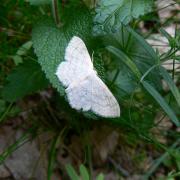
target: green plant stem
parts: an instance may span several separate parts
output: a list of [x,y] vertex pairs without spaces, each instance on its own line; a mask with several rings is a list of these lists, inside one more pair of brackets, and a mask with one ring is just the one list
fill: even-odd
[[0,118],[0,123],[3,122],[4,119],[7,115],[11,108],[13,104],[14,103],[10,103],[6,110]]
[[131,112],[133,104],[135,104],[133,102],[136,89],[139,87],[139,83],[135,88],[133,92],[131,93],[130,100],[130,106],[128,110],[128,113],[130,122],[132,122]]
[[180,172],[176,172],[178,173],[174,173],[170,175],[168,175],[168,178],[173,178],[173,180],[174,180],[174,177],[180,177]]
[[160,60],[163,61],[167,60],[172,56],[179,50],[177,49],[175,49],[175,50],[165,57]]
[[[172,54],[173,58],[173,64],[172,77],[174,83],[175,71],[175,55],[176,51],[175,50],[177,49],[173,48],[173,50],[174,50]],[[169,105],[170,103],[171,105],[172,95],[170,95],[169,101]]]
[[[42,155],[44,155],[46,150],[47,150],[47,147],[43,148],[42,147],[41,145],[40,147],[40,155],[34,166],[30,177],[32,177],[29,179],[33,179],[33,178],[35,175],[37,169],[40,164],[40,163],[42,160],[44,156]],[[44,145],[42,146],[44,147]]]
[[132,36],[133,35],[129,33],[128,35],[128,39],[125,47],[125,50],[128,50],[128,47],[130,43]]
[[61,23],[60,22],[60,18],[58,8],[58,0],[52,0],[52,10],[55,22],[58,28],[59,26],[60,28]]
[[173,54],[173,65],[172,78],[174,82],[175,72],[175,51]]
[[155,64],[157,65],[154,65],[146,71],[143,75],[140,80],[140,84],[144,79],[152,70],[158,66],[159,66],[159,64]]
[[167,115],[165,114],[160,118],[161,119],[157,121],[159,122],[155,123],[155,125],[157,128],[158,126],[163,120]]
[[89,144],[87,145],[87,149],[88,163],[90,172],[89,175],[90,179],[92,179],[92,174],[93,170],[92,165],[92,158],[91,145]]
[[154,164],[151,166],[147,173],[143,176],[143,180],[148,180],[150,177],[157,169],[163,161],[167,158],[169,154],[169,150],[173,148],[176,148],[180,142],[180,139],[179,139],[168,149],[167,150],[162,156],[155,160]]
[[129,117],[130,121],[132,121],[131,114],[131,109],[133,104],[133,100],[134,98],[135,92],[140,86],[140,85],[144,79],[152,70],[158,66],[158,64],[157,64],[153,66],[146,71],[141,77],[139,82],[133,92],[130,97],[130,107],[128,113],[129,113]]
[[90,180],[92,179],[93,168],[92,161],[92,157],[91,146],[90,131],[88,127],[86,130],[86,131],[83,132],[83,138],[84,136],[83,141],[85,149],[85,163],[87,163],[89,168],[89,176]]
[[154,13],[156,11],[160,11],[165,9],[178,3],[176,2],[174,3],[172,3],[166,6],[155,10]]
[[67,127],[64,127],[60,133],[56,134],[55,138],[54,138],[52,143],[49,157],[48,172],[48,178],[46,179],[51,180],[51,177],[53,172],[54,164],[56,157],[56,150],[59,145],[60,142],[64,134],[64,133],[67,129]]
[[115,82],[120,72],[120,69],[117,69],[117,70],[111,83],[110,86],[112,86]]
[[5,159],[17,149],[23,145],[27,142],[33,137],[31,136],[34,129],[32,128],[29,130],[18,139],[15,143],[11,145],[7,148],[6,149],[1,155],[0,153],[0,166],[5,160]]
[[124,38],[124,27],[122,25],[121,29],[121,33],[122,41],[122,46],[124,49],[124,43],[125,45]]

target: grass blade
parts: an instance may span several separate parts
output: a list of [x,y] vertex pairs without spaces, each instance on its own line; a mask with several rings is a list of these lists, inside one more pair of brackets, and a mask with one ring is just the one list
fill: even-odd
[[32,136],[32,129],[22,135],[15,143],[11,145],[7,148],[6,149],[0,156],[0,165],[4,162],[6,158],[10,155],[16,150],[31,139],[32,138],[31,134]]
[[73,165],[68,164],[67,166],[66,164],[66,169],[69,176],[71,180],[79,180],[80,179],[78,175],[72,166]]
[[165,37],[166,37],[169,42],[169,44],[171,44],[173,40],[173,37],[166,31],[162,28],[161,27],[159,31],[163,34],[162,35]]
[[180,126],[180,124],[175,114],[163,98],[159,93],[160,92],[155,91],[157,90],[147,82],[146,81],[142,81],[142,83],[144,87],[154,98],[159,104],[162,108],[167,114],[175,125],[178,127]]
[[141,75],[141,74],[136,65],[125,53],[124,55],[124,52],[119,49],[116,48],[112,46],[109,46],[105,48],[117,57],[125,64],[126,64],[138,79],[140,79]]
[[10,103],[5,112],[4,112],[0,118],[0,123],[2,123],[8,114],[12,107],[13,103]]
[[51,180],[52,172],[53,174],[54,165],[56,158],[56,151],[62,136],[66,129],[66,126],[61,132],[56,135],[52,142],[52,144],[50,150],[49,156],[48,169],[48,174],[47,172],[48,176],[48,180]]
[[89,180],[90,178],[89,179],[89,174],[86,167],[82,164],[80,166],[80,174],[82,179],[85,180]]
[[159,69],[164,80],[165,80],[169,87],[177,102],[180,107],[180,93],[178,89],[172,79],[168,72],[165,70],[166,69],[160,66]]
[[147,172],[143,177],[143,180],[148,180],[151,176],[157,169],[164,160],[168,157],[170,150],[175,148],[179,145],[180,141],[180,139],[179,139],[168,149],[167,150],[164,154],[154,161],[154,162]]
[[157,55],[151,46],[146,42],[144,38],[137,33],[129,26],[127,26],[127,29],[133,36],[142,46],[151,57],[156,60],[158,59],[158,56]]
[[96,180],[104,180],[104,176],[101,172],[97,177]]

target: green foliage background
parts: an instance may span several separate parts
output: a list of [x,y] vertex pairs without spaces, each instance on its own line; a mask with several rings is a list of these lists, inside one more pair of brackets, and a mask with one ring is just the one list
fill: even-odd
[[[107,124],[115,128],[120,128],[125,135],[127,142],[132,145],[137,145],[140,139],[152,144],[168,152],[172,148],[176,151],[179,141],[179,136],[175,130],[180,124],[179,120],[180,96],[179,87],[174,82],[175,77],[179,83],[179,76],[174,69],[168,72],[161,64],[167,60],[172,59],[173,63],[180,60],[179,55],[175,54],[180,50],[180,32],[177,28],[174,38],[164,30],[159,28],[159,24],[155,21],[154,26],[150,31],[154,28],[159,30],[168,40],[170,48],[167,52],[163,53],[154,50],[146,41],[148,34],[143,34],[139,26],[140,22],[149,22],[149,19],[156,17],[155,1],[151,0],[100,0],[94,4],[94,1],[85,1],[73,0],[65,3],[62,1],[56,1],[42,0],[38,1],[32,0],[15,2],[10,0],[0,5],[2,30],[3,34],[0,35],[3,43],[0,49],[0,81],[2,85],[0,87],[0,123],[3,123],[6,119],[12,115],[18,115],[19,111],[17,103],[23,101],[25,96],[32,95],[43,90],[48,91],[53,91],[51,101],[54,103],[46,102],[47,107],[52,106],[51,112],[52,118],[43,118],[46,130],[52,129],[55,134],[52,139],[52,145],[50,149],[50,154],[48,170],[48,176],[50,180],[53,169],[56,155],[56,148],[59,144],[61,139],[59,132],[65,133],[64,127],[70,127],[80,134],[86,135],[90,128],[95,124],[102,126]],[[64,88],[57,78],[55,74],[57,67],[64,59],[65,48],[70,40],[74,35],[78,36],[83,39],[91,56],[93,53],[93,64],[99,76],[109,88],[117,99],[120,105],[122,113],[121,117],[113,119],[104,119],[100,117],[95,117],[94,113],[88,113],[77,112],[69,106],[65,96]],[[160,112],[174,124],[172,129],[162,133],[168,140],[168,144],[160,144],[150,129],[158,126],[155,117]],[[22,143],[28,139],[30,139],[30,135],[36,136],[37,130],[42,128],[41,124],[39,122],[32,122],[33,127],[16,142],[0,155],[0,161],[1,163]],[[70,164],[66,168],[70,178],[74,174],[78,179],[79,176]],[[82,164],[80,167],[80,176],[90,178],[88,171]],[[162,80],[168,84],[168,91],[163,88]],[[150,177],[154,170],[152,168],[145,176],[146,178]],[[177,152],[175,159],[175,164],[180,157]],[[3,17],[15,20],[10,23]],[[104,179],[101,173],[97,178]],[[12,13],[10,9],[14,6],[16,7]],[[176,165],[177,172],[180,165]],[[16,27],[17,31],[10,29]],[[21,13],[16,8],[22,9]],[[167,147],[170,143],[173,146]],[[156,162],[163,162],[161,159]]]

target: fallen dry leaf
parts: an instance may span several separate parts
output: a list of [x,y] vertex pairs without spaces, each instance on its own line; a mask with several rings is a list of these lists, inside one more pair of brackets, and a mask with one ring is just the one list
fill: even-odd
[[106,126],[103,127],[94,129],[91,134],[91,138],[93,143],[95,147],[95,151],[99,154],[102,161],[106,161],[107,158],[109,154],[113,153],[118,143],[119,133],[112,129]]

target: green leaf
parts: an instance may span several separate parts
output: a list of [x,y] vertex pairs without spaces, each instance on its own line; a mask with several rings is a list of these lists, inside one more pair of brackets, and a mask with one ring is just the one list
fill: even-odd
[[[0,118],[2,113],[5,111],[6,108],[6,102],[4,100],[0,99]],[[0,119],[1,119],[1,118]]]
[[180,61],[180,55],[177,55],[173,58],[176,60]]
[[32,41],[28,41],[22,45],[18,50],[16,54],[20,56],[26,55],[28,50],[32,47]]
[[79,180],[80,179],[78,175],[72,166],[73,165],[68,164],[67,166],[66,164],[66,170],[71,180]]
[[154,50],[146,41],[142,36],[137,33],[129,26],[126,27],[126,28],[129,33],[134,37],[135,41],[139,42],[138,43],[141,47],[150,57],[151,58],[152,58],[153,63],[157,63],[158,59],[158,57]]
[[153,161],[152,165],[150,167],[145,174],[145,175],[142,176],[142,179],[145,180],[149,180],[150,178],[153,174],[154,173],[155,173],[161,164],[163,162],[168,158],[170,153],[173,149],[178,148],[177,146],[179,146],[180,141],[179,137],[169,148],[167,148],[164,154],[160,155],[160,157],[159,157]]
[[38,5],[51,4],[51,1],[53,0],[26,0],[32,5]]
[[136,18],[136,19],[141,15],[143,15],[151,11],[152,9],[153,4],[153,0],[105,0],[100,0],[99,5],[96,9],[96,15],[94,19],[94,23],[95,23],[94,29],[93,29],[95,34],[100,34],[115,31],[119,29],[122,23],[126,25],[134,18]]
[[173,39],[173,37],[166,31],[162,28],[161,27],[159,31],[164,35],[162,36],[165,36],[168,40],[170,44],[171,44],[171,43]]
[[[129,94],[131,94],[137,86],[137,82],[133,80],[135,79],[133,78],[132,77],[132,73],[129,73],[126,68],[119,70],[115,71],[115,70],[111,72],[108,73],[108,78],[110,82],[113,82],[113,90],[112,88],[113,94],[116,94],[116,96],[121,102],[122,98],[128,96],[129,98]],[[114,79],[114,83],[112,79],[112,77]]]
[[165,80],[169,87],[177,102],[180,108],[180,93],[178,89],[173,81],[171,77],[166,70],[166,69],[161,66],[160,65],[159,69],[164,80]]
[[[112,33],[103,37],[104,44],[106,47],[111,46],[112,46],[122,52],[117,52],[116,55],[117,59],[123,61],[128,61],[126,62],[127,64],[129,60],[135,65],[130,65],[132,70],[137,77],[146,73],[153,66],[158,64],[158,57],[152,48],[145,40],[141,35],[137,34],[134,30],[129,27],[126,27],[122,25],[120,29],[120,30],[115,33]],[[152,82],[153,86],[160,90],[162,89],[160,76],[158,71],[155,68],[150,71],[146,77],[146,79],[150,80]],[[118,61],[117,65],[121,72],[122,70],[123,68],[124,70],[124,65]],[[132,76],[131,81],[136,76]]]
[[14,60],[15,65],[18,65],[23,62],[23,58],[22,57],[18,55],[14,55],[13,57],[12,55],[13,62]]
[[46,87],[47,87],[48,83],[47,79],[46,79],[44,74],[41,69],[39,64],[35,61],[34,61],[28,60],[30,61],[25,61],[25,62],[19,65],[8,75],[7,80],[8,82],[4,87],[2,91],[2,98],[10,102],[13,102],[22,97],[28,94],[42,89]]
[[89,180],[90,178],[89,179],[89,174],[86,167],[82,164],[80,166],[80,173],[82,180]]
[[92,19],[90,15],[88,10],[86,8],[80,9],[81,8],[77,9],[70,9],[66,12],[68,13],[72,12],[70,16],[64,15],[65,19],[64,22],[64,26],[59,29],[56,26],[52,20],[45,17],[43,19],[39,21],[33,30],[33,31],[32,35],[33,45],[35,52],[38,57],[38,61],[46,75],[47,79],[49,79],[53,86],[54,87],[59,91],[61,95],[64,95],[64,88],[60,82],[55,74],[57,67],[64,59],[64,55],[65,49],[69,41],[72,37],[72,36],[76,35],[80,37],[86,42],[90,39],[90,35],[92,23]]
[[[0,123],[2,123],[8,115],[9,116],[11,114],[12,106],[13,103],[10,103],[4,112],[2,113],[2,115],[0,114]],[[3,106],[2,102],[0,105]],[[4,102],[5,103],[5,101]],[[4,108],[5,109],[5,107]],[[5,105],[5,104],[4,105]],[[15,108],[16,109],[16,108]],[[1,113],[1,112],[0,113]]]
[[64,33],[61,33],[60,31],[51,20],[46,20],[46,18],[45,18],[37,24],[33,30],[32,37],[34,50],[38,58],[38,62],[39,62],[41,66],[43,71],[44,71],[47,78],[51,82],[53,86],[57,88],[60,93],[63,94],[64,90],[64,89],[60,84],[60,83],[55,74],[58,64],[63,60],[64,54],[64,47],[66,43],[67,45],[67,41],[64,36]]
[[179,46],[179,41],[180,39],[178,39],[178,36],[175,32],[175,37],[172,36],[166,31],[162,28],[160,28],[160,31],[163,36],[168,40],[169,44],[171,47],[171,48],[175,48]]
[[180,32],[176,27],[174,37],[162,28],[160,28],[160,31],[163,36],[166,37],[167,41],[168,39],[169,44],[171,47],[172,48],[178,48],[179,50],[180,46]]
[[20,56],[22,56],[26,55],[32,46],[32,41],[28,41],[25,43],[21,46],[19,46],[21,47],[17,50],[16,55],[12,56],[13,59],[15,64],[17,65],[23,62],[23,58]]
[[53,140],[52,143],[50,150],[49,157],[48,166],[48,170],[47,177],[48,175],[47,179],[50,180],[51,180],[51,177],[53,173],[55,161],[56,159],[56,154],[57,146],[59,145],[60,137],[61,137],[58,133]]
[[134,64],[134,62],[130,59],[129,59],[128,55],[127,57],[125,53],[124,55],[124,52],[119,49],[116,48],[112,46],[107,46],[109,47],[106,47],[108,51],[109,51],[119,58],[122,62],[123,60],[123,63],[129,67],[129,68],[139,80],[141,76],[141,74],[136,66],[136,64]]
[[178,127],[180,126],[180,124],[174,112],[173,111],[166,102],[163,98],[159,93],[160,92],[155,91],[157,90],[147,82],[146,81],[142,81],[142,83],[144,87],[154,98],[159,104],[162,108],[167,114],[175,125]]
[[96,180],[104,180],[104,176],[101,172],[97,177]]
[[31,140],[32,140],[32,135],[34,128],[31,128],[25,132],[21,137],[16,140],[16,142],[11,145],[4,150],[0,155],[0,165],[2,165],[6,159],[7,158],[16,150],[26,143],[27,142]]

